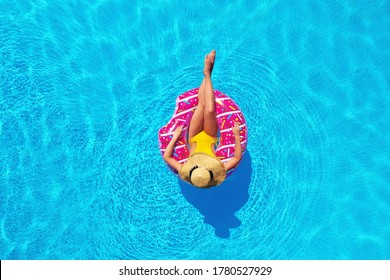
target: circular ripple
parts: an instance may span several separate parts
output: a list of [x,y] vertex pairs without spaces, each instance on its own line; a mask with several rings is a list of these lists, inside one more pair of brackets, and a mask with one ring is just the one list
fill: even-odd
[[[127,147],[123,161],[116,164],[109,164],[112,158],[120,157],[120,152],[113,146],[108,147],[107,156],[102,158],[104,165],[114,168],[112,174],[116,174],[107,190],[111,202],[103,203],[108,215],[108,224],[115,227],[104,227],[100,234],[102,239],[109,239],[98,256],[105,259],[109,247],[119,243],[115,250],[116,258],[215,259],[298,258],[315,230],[313,215],[316,211],[317,193],[323,186],[329,153],[325,128],[316,109],[318,105],[306,92],[304,87],[293,74],[268,58],[254,49],[238,50],[217,64],[214,76],[214,86],[232,95],[248,117],[249,139],[248,150],[253,171],[250,175],[249,198],[246,203],[241,204],[236,214],[241,225],[230,231],[228,252],[224,240],[215,236],[213,224],[205,224],[207,219],[199,205],[192,206],[178,190],[176,178],[167,171],[159,155],[149,148],[157,145],[150,137],[152,133],[148,127],[134,127],[132,132],[139,136],[131,138],[131,133],[125,133],[122,144]],[[176,95],[181,92],[180,87],[194,78],[197,66],[190,67],[176,78],[172,88],[165,90],[173,96],[167,96],[164,100],[172,100],[172,104],[161,104],[161,111],[156,111],[154,117],[163,114],[160,118],[148,118],[148,123],[153,127],[161,127],[161,122],[172,114]],[[134,108],[132,119],[141,122],[142,107],[147,108],[161,101],[153,97],[147,100],[135,96],[133,101],[141,106]],[[140,76],[134,86],[135,92],[153,90],[145,81],[152,79]],[[255,243],[248,240],[260,240]]]

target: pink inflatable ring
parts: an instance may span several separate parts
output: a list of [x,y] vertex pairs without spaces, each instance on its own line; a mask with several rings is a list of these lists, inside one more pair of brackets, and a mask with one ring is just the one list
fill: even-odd
[[[243,155],[247,146],[247,128],[245,119],[237,104],[229,97],[218,90],[214,90],[216,99],[216,111],[219,128],[219,140],[217,144],[216,155],[222,162],[226,162],[234,156],[234,151],[235,141],[232,129],[234,125],[234,122],[238,122],[240,126],[240,135]],[[198,87],[180,95],[176,100],[176,108],[172,117],[166,125],[159,129],[158,135],[160,152],[163,157],[165,150],[169,143],[173,133],[177,126],[183,125],[183,131],[176,143],[174,149],[173,156],[179,163],[184,164],[187,160],[189,156],[189,149],[187,145],[187,134],[189,125],[193,114],[198,104]],[[228,171],[226,177],[230,176],[237,166]],[[176,170],[167,165],[176,175],[178,175]]]

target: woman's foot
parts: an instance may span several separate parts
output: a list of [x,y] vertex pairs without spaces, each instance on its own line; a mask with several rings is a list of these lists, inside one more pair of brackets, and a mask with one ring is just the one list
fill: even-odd
[[206,56],[204,62],[204,67],[203,72],[205,77],[210,77],[212,72],[216,55],[216,51],[214,50],[213,50],[207,55]]

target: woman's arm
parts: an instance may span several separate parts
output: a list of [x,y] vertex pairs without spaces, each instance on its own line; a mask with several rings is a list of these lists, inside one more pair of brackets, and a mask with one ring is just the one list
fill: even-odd
[[236,121],[233,128],[233,132],[235,139],[235,144],[234,157],[232,158],[224,164],[227,171],[235,167],[241,159],[242,157],[242,151],[240,135],[240,130],[239,126],[237,122]]
[[174,168],[175,170],[179,172],[181,167],[181,164],[172,157],[172,156],[174,149],[175,142],[176,142],[181,134],[183,126],[181,124],[180,126],[176,128],[170,141],[164,153],[163,157],[167,164]]

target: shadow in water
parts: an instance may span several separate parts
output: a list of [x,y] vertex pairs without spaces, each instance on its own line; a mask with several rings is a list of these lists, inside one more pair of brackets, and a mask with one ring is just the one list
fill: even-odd
[[250,153],[247,150],[240,164],[231,176],[223,183],[219,186],[207,189],[203,189],[197,188],[179,179],[179,184],[182,192],[187,201],[196,207],[202,215],[204,215],[204,222],[214,227],[216,236],[223,238],[228,238],[230,235],[230,229],[240,226],[241,222],[235,215],[235,212],[242,208],[248,200],[249,196],[248,191],[250,183],[252,170]]

